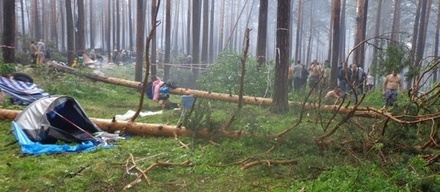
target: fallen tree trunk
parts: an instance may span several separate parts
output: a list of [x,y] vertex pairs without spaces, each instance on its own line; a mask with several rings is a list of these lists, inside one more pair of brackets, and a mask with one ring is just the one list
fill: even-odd
[[[61,71],[68,73],[85,77],[90,79],[131,88],[139,88],[141,82],[133,81],[122,79],[110,77],[94,73],[85,73],[70,67],[52,62],[47,65]],[[194,90],[183,88],[176,88],[171,91],[172,94],[183,95],[189,91],[194,97],[214,100],[237,103],[239,102],[239,96],[230,94],[219,93],[207,91]],[[312,103],[307,103],[304,107],[305,110],[310,110],[315,109],[319,107],[322,111],[335,112],[346,115],[353,109],[349,107],[344,107],[340,108],[336,105],[319,105]],[[252,105],[256,105],[270,107],[272,104],[272,99],[270,98],[255,97],[249,96],[243,96],[243,103]],[[375,118],[383,117],[383,114],[378,113],[379,110],[371,110],[368,108],[357,108],[357,109],[352,116],[357,116]],[[303,103],[297,102],[289,101],[289,106],[294,107],[301,107]]]
[[[109,132],[113,132],[117,130],[124,131],[129,134],[144,136],[142,135],[171,137],[180,136],[193,136],[193,131],[182,126],[158,124],[154,124],[138,123],[126,121],[116,121],[109,119],[90,118],[90,120],[96,124],[100,128],[104,131]],[[241,136],[241,132],[228,132],[224,131],[216,132],[210,132],[205,129],[202,129],[197,132],[197,136],[200,137],[207,138],[220,135],[220,136],[232,138],[237,138]],[[15,118],[21,111],[17,110],[0,109],[0,120],[14,120]]]

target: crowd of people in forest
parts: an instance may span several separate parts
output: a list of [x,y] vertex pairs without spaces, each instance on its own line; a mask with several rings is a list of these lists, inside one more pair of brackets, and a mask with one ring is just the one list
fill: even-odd
[[[374,79],[370,72],[366,73],[363,69],[355,64],[349,66],[345,63],[341,63],[338,67],[336,77],[338,82],[336,87],[331,87],[330,79],[332,75],[331,70],[331,66],[328,60],[325,60],[321,65],[316,59],[306,68],[304,64],[301,64],[301,60],[298,60],[289,67],[288,80],[289,90],[292,90],[296,92],[305,90],[307,86],[312,89],[315,95],[321,91],[325,91],[324,104],[337,104],[341,102],[343,98],[350,99],[354,102],[354,95],[361,95],[365,92],[373,91]],[[384,106],[392,106],[397,100],[397,90],[402,88],[402,79],[396,71],[392,71],[394,72],[386,76],[382,85],[383,99]],[[348,98],[349,94],[352,98]]]

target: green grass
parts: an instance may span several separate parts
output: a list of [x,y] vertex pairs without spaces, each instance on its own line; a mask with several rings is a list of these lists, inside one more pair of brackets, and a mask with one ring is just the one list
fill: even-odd
[[[393,162],[382,165],[376,152],[366,157],[362,151],[358,152],[339,145],[347,134],[361,141],[363,137],[355,122],[350,122],[344,125],[339,134],[331,138],[335,141],[332,146],[324,150],[316,144],[314,138],[324,133],[324,128],[320,122],[316,120],[315,112],[311,111],[309,116],[305,116],[302,123],[282,138],[275,141],[272,136],[290,127],[298,120],[299,110],[294,109],[285,114],[271,114],[267,108],[245,105],[236,121],[232,124],[231,129],[244,131],[250,135],[238,139],[218,138],[204,139],[196,138],[191,150],[182,147],[174,138],[145,136],[133,136],[117,143],[111,149],[99,149],[93,152],[32,156],[24,156],[17,144],[5,145],[16,140],[10,131],[10,121],[6,120],[0,122],[0,191],[122,191],[125,186],[134,180],[135,176],[125,174],[126,162],[132,153],[139,168],[145,169],[157,161],[167,161],[179,164],[190,159],[191,166],[158,167],[147,173],[152,185],[143,180],[128,191],[299,191],[303,189],[310,191],[418,191],[427,187],[434,190],[439,188],[440,178],[435,175],[436,171],[426,169],[418,154],[408,154],[404,156],[397,152],[387,155]],[[33,72],[36,82],[52,94],[63,94],[72,96],[77,99],[89,117],[110,119],[117,114],[124,114],[128,109],[135,110],[138,104],[139,94],[133,89],[92,81],[42,68]],[[231,113],[238,108],[236,104],[211,101],[211,119],[215,125],[221,125],[229,119]],[[180,111],[167,111],[161,115],[138,118],[136,122],[176,124],[180,115]],[[240,162],[249,158],[255,160],[271,159],[276,160],[298,160],[298,165],[274,165],[262,164],[242,171]],[[111,76],[130,79],[131,75],[126,75],[131,68],[120,67],[103,72]],[[373,92],[367,96],[365,105],[381,107],[380,94]],[[159,110],[159,105],[146,99],[142,110]],[[192,144],[192,137],[179,137],[180,142]],[[179,103],[179,96],[172,96],[171,100]],[[329,118],[331,114],[322,114],[323,121]],[[5,105],[4,108],[20,109],[20,107]],[[338,115],[332,125],[343,117]],[[362,120],[365,124],[373,123],[369,120]]]

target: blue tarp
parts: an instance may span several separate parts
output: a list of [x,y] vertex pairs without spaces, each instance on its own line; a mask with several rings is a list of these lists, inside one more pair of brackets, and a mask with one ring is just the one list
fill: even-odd
[[15,136],[18,141],[18,142],[21,147],[24,154],[38,155],[45,154],[61,153],[70,152],[85,152],[95,150],[97,149],[97,144],[96,144],[91,141],[89,141],[74,145],[69,145],[65,144],[61,145],[53,144],[42,144],[38,142],[34,142],[30,140],[20,127],[14,120],[12,124],[13,131]]

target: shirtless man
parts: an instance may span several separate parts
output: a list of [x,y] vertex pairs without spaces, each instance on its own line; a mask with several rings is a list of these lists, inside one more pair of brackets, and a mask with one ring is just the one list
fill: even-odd
[[393,70],[392,74],[387,75],[385,78],[383,85],[383,90],[384,102],[385,106],[392,106],[397,100],[397,91],[398,87],[401,91],[402,87],[402,80],[400,76],[398,75],[396,70]]
[[38,64],[39,58],[39,52],[36,45],[35,45],[34,41],[31,41],[30,47],[30,51],[32,58],[32,63],[34,64]]
[[340,86],[336,86],[333,90],[331,90],[325,95],[324,102],[326,104],[331,104],[335,105],[340,103],[341,99],[345,96],[345,94],[341,88]]
[[309,68],[310,73],[309,78],[309,87],[311,88],[319,81],[320,75],[321,70],[318,62],[316,61],[318,60],[314,60]]

